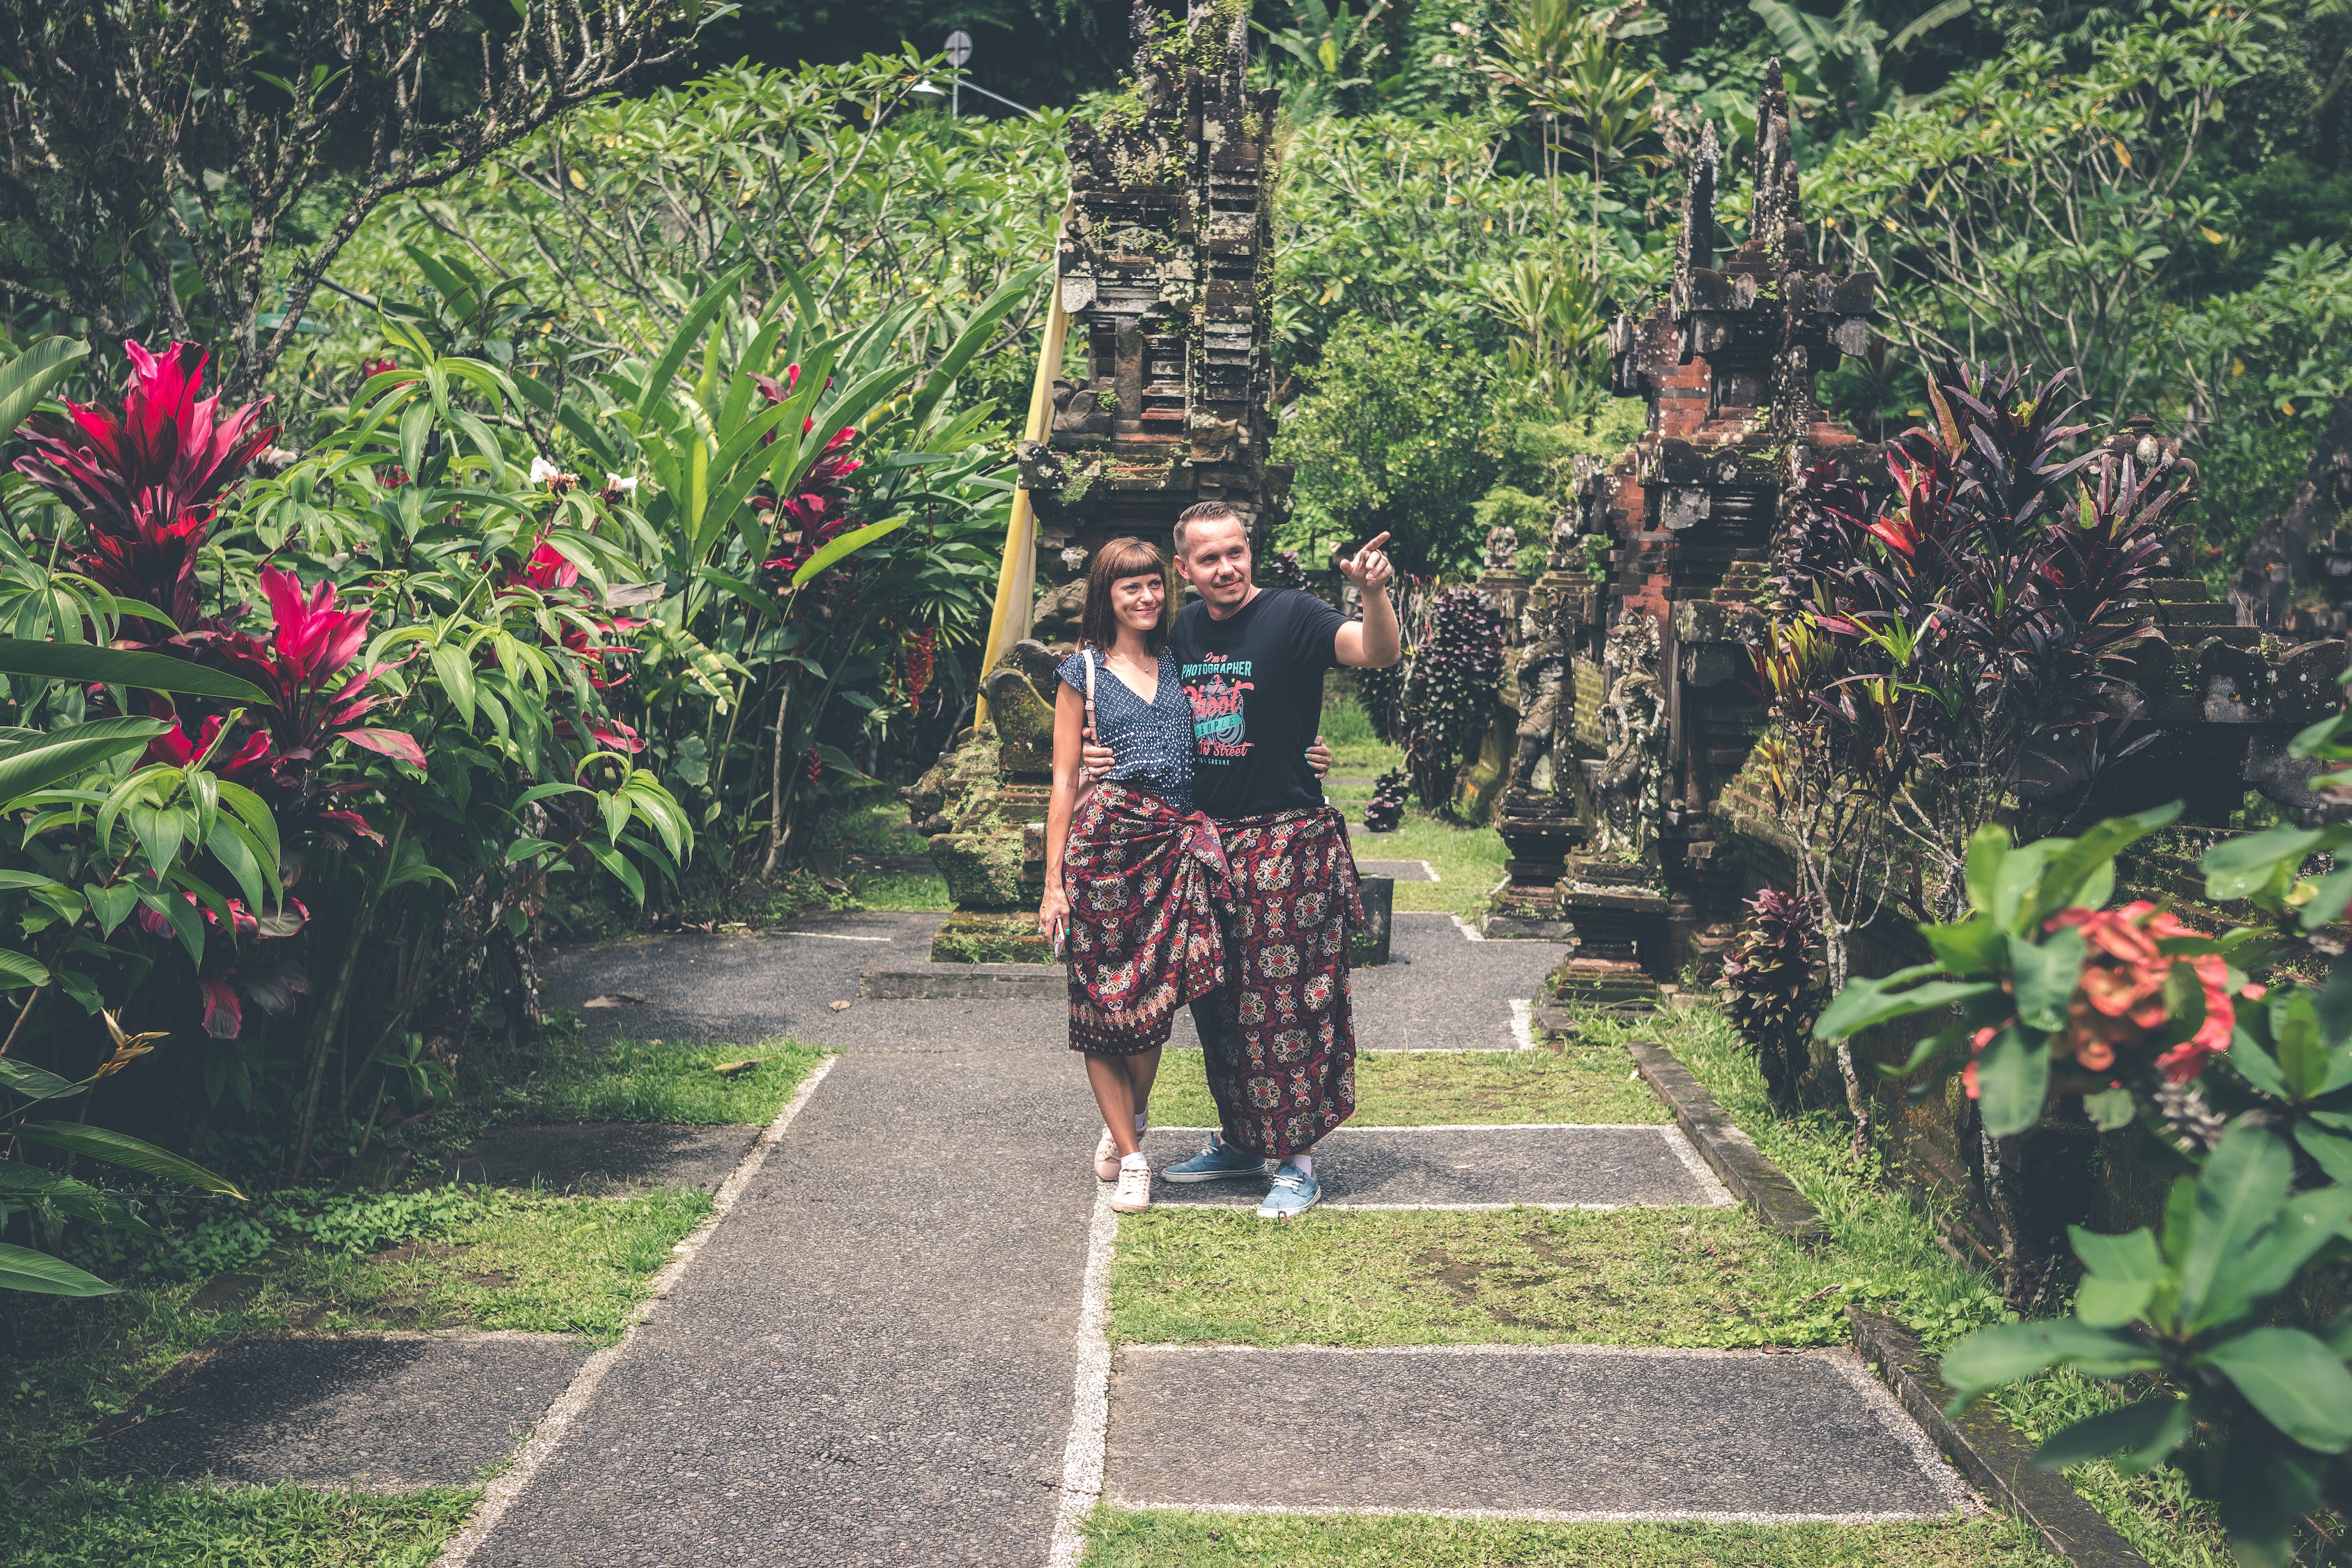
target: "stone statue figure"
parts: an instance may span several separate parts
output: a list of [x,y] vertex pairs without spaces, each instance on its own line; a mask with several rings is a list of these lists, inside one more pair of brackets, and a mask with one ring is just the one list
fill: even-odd
[[1645,855],[1655,837],[1661,814],[1661,786],[1666,735],[1664,700],[1658,676],[1661,645],[1656,622],[1637,611],[1624,614],[1610,632],[1603,650],[1609,691],[1599,710],[1605,750],[1597,785],[1600,821],[1594,842],[1595,851],[1629,856]]
[[1567,733],[1573,721],[1574,689],[1570,678],[1570,647],[1551,620],[1531,603],[1522,616],[1523,644],[1516,674],[1518,688],[1517,744],[1510,773],[1510,788],[1514,794],[1548,795],[1560,793]]
[[1517,531],[1509,523],[1496,522],[1488,529],[1483,542],[1483,563],[1485,572],[1490,575],[1512,575],[1517,574],[1517,561],[1520,546]]

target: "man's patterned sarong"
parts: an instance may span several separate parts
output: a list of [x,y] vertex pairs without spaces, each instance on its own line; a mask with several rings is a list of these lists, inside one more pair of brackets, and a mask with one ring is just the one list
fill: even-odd
[[1106,780],[1076,812],[1063,855],[1064,885],[1071,906],[1067,942],[1071,1047],[1097,1055],[1127,1056],[1163,1047],[1170,1036],[1175,1008],[1222,986],[1226,973],[1220,915],[1232,900],[1226,863],[1216,827],[1204,815],[1179,813],[1153,794]]
[[1226,985],[1192,1007],[1204,1046],[1207,1075],[1228,1143],[1262,1157],[1281,1158],[1306,1150],[1349,1118],[1354,1108],[1354,1043],[1349,992],[1349,933],[1364,921],[1343,817],[1327,805],[1218,823],[1234,886],[1234,911],[1225,924]]

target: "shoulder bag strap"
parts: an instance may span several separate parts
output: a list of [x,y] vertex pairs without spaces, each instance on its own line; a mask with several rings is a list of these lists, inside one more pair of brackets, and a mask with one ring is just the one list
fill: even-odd
[[[1086,730],[1093,733],[1096,743],[1100,745],[1101,740],[1097,720],[1095,690],[1096,674],[1091,649],[1082,645],[1080,654],[1086,675],[1085,703]],[[1081,794],[1091,786],[1094,779],[1091,771],[1082,765],[1077,777]]]

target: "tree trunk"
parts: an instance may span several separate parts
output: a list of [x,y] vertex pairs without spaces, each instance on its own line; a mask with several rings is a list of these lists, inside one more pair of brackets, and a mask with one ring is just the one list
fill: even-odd
[[782,806],[784,789],[783,762],[786,721],[791,688],[789,678],[779,696],[772,757],[771,805],[771,824],[762,870],[762,876],[772,876],[782,847]]

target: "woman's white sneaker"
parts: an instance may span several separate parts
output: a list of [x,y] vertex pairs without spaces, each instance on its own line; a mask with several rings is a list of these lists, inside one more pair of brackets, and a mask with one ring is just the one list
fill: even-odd
[[1145,1212],[1150,1205],[1151,1172],[1147,1164],[1139,1160],[1132,1163],[1121,1163],[1117,1174],[1117,1185],[1109,1200],[1109,1207],[1117,1213],[1129,1214]]
[[1094,1157],[1094,1167],[1098,1179],[1104,1182],[1113,1182],[1118,1179],[1120,1172],[1120,1157],[1109,1130],[1106,1126],[1098,1142]]

